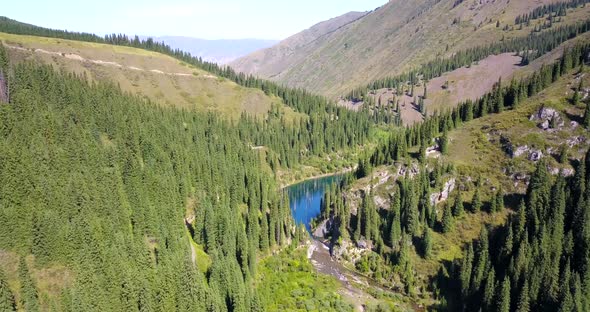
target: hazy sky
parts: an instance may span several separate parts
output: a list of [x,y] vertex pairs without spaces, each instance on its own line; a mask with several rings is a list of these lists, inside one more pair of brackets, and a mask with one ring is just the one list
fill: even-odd
[[372,10],[387,2],[387,0],[214,0],[104,0],[97,1],[74,0],[20,0],[3,2],[0,14],[21,21],[46,27],[96,33],[100,35],[113,32],[131,34],[160,36],[165,35],[189,36],[210,39],[235,39],[242,38],[283,39],[311,26],[316,23],[352,11],[363,11]]

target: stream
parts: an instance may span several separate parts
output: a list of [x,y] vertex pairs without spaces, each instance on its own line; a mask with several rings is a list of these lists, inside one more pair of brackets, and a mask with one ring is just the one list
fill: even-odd
[[354,303],[355,308],[358,312],[364,310],[363,304],[372,297],[359,288],[355,287],[352,283],[367,285],[367,281],[364,277],[345,267],[330,255],[328,243],[317,238],[312,235],[311,221],[320,214],[321,201],[325,191],[331,184],[340,182],[342,175],[335,175],[321,178],[307,180],[300,183],[289,186],[284,189],[288,192],[290,207],[293,217],[298,224],[304,224],[306,228],[312,237],[312,241],[308,251],[308,257],[316,270],[320,273],[330,275],[339,280],[343,287],[340,293]]

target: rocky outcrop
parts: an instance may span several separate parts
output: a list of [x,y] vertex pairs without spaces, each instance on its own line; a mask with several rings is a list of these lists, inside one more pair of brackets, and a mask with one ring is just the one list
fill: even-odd
[[576,137],[572,137],[566,140],[566,144],[571,148],[577,145],[583,144],[587,142],[587,141],[586,137],[582,136],[574,136]]
[[314,229],[313,230],[313,236],[317,238],[324,238],[325,236],[328,232],[329,227],[328,226],[328,220],[324,220]]
[[435,205],[448,199],[449,195],[451,194],[455,187],[456,184],[456,180],[457,179],[453,178],[451,179],[445,183],[441,191],[437,193],[432,193],[430,197],[431,205]]
[[509,153],[512,159],[513,158],[519,157],[525,155],[528,160],[535,162],[539,161],[540,159],[544,157],[544,152],[541,150],[532,148],[527,145],[522,145],[524,146],[518,146],[514,148],[511,154]]
[[419,169],[417,164],[413,163],[412,163],[410,167],[409,167],[405,165],[401,165],[398,171],[398,174],[396,174],[400,177],[402,177],[406,176],[406,173],[408,173],[410,178],[412,178],[419,173]]
[[551,174],[553,175],[557,175],[559,174],[564,177],[569,177],[574,175],[575,171],[571,168],[565,168],[549,167],[548,169]]
[[563,128],[565,123],[558,111],[552,108],[545,107],[541,107],[538,112],[530,116],[529,120],[538,122],[538,127],[544,130],[559,129]]
[[528,160],[535,162],[539,161],[544,156],[542,151],[540,150],[531,150],[528,157]]
[[527,145],[523,145],[525,146],[518,146],[514,151],[512,155],[513,159],[515,157],[519,157],[527,153],[529,153],[530,149]]

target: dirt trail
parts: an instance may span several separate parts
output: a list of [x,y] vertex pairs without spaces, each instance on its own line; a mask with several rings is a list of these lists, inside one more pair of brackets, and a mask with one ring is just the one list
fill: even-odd
[[[116,62],[100,60],[90,59],[85,58],[77,54],[61,52],[49,51],[44,49],[34,48],[25,48],[17,46],[7,45],[5,44],[6,47],[11,49],[35,53],[44,54],[62,57],[71,60],[96,64],[98,65],[109,66],[126,69],[137,71],[148,72],[158,74],[173,76],[192,77],[196,77],[195,75],[188,73],[170,72],[166,72],[156,69],[146,69],[140,68],[133,66],[128,66],[117,63]],[[208,75],[200,75],[197,77],[202,77],[208,79],[216,79],[216,76],[207,74]]]

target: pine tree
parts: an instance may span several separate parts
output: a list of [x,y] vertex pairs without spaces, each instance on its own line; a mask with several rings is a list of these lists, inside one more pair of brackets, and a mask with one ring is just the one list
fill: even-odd
[[401,227],[401,205],[400,190],[397,185],[391,202],[391,207],[390,211],[391,217],[390,231],[390,235],[389,239],[392,247],[397,245],[401,237],[402,232]]
[[566,144],[562,144],[560,147],[559,154],[559,161],[561,164],[565,164],[567,162],[568,158],[568,148]]
[[472,269],[474,257],[473,245],[469,244],[467,251],[463,258],[461,262],[460,276],[461,292],[462,298],[465,300],[469,295],[471,281]]
[[6,311],[8,312],[16,310],[15,300],[13,295],[9,287],[7,282],[6,277],[2,269],[0,267],[0,311]]
[[[572,100],[573,105],[577,105],[576,106],[580,103],[580,93],[582,90],[583,85],[583,81],[581,78],[580,81],[576,89],[575,90]],[[583,65],[583,62],[582,63]]]
[[21,256],[18,269],[20,282],[21,282],[21,294],[23,301],[24,307],[27,312],[34,312],[39,311],[39,306],[37,290],[35,285],[31,277],[26,263],[24,257]]
[[488,232],[485,226],[481,229],[476,251],[477,259],[474,266],[471,281],[471,288],[472,292],[478,292],[486,276],[485,275],[488,269],[489,263],[489,250]]
[[471,205],[471,211],[474,213],[476,213],[480,211],[482,207],[482,203],[481,199],[480,190],[479,184],[478,184],[475,189]]
[[520,294],[520,295],[516,312],[530,312],[530,305],[529,292],[528,281],[525,280],[525,282]]
[[590,102],[587,104],[586,105],[583,118],[583,125],[586,129],[590,129]]
[[432,255],[432,241],[431,232],[430,228],[426,227],[424,231],[423,238],[423,255],[425,259],[430,259]]
[[453,230],[454,224],[454,218],[452,212],[452,208],[449,200],[445,206],[445,208],[443,214],[441,224],[442,222],[442,232],[444,233],[448,233]]
[[458,189],[455,194],[455,201],[453,209],[453,216],[458,217],[462,216],[464,212],[464,208],[461,191]]
[[511,304],[510,301],[511,291],[510,280],[508,276],[506,276],[503,281],[502,286],[498,295],[498,303],[497,308],[498,306],[498,312],[510,312],[510,308]]
[[398,266],[400,269],[401,274],[405,287],[406,293],[411,296],[414,296],[415,292],[414,290],[415,278],[415,274],[413,266],[409,254],[409,249],[407,241],[410,238],[404,233],[400,242],[400,249]]
[[426,159],[426,148],[425,144],[421,144],[419,148],[418,155],[418,160],[420,163],[424,163]]
[[492,212],[498,212],[503,210],[504,208],[504,195],[503,190],[501,184],[496,194],[495,201],[495,210]]
[[440,146],[441,152],[443,155],[447,155],[448,153],[448,133],[446,129],[443,132],[443,134],[440,139]]
[[495,271],[493,267],[489,270],[484,288],[483,300],[483,304],[486,309],[486,310],[491,311],[494,303],[494,299],[496,290],[496,282]]

